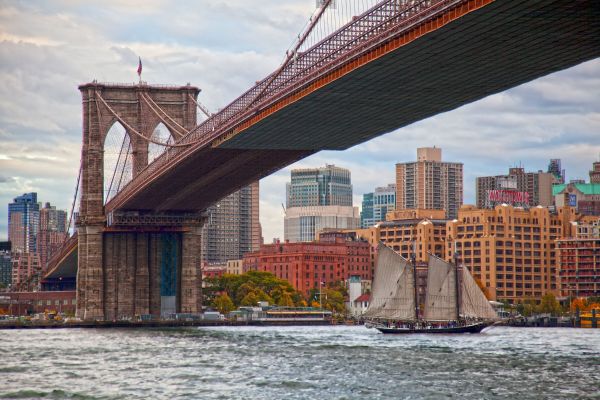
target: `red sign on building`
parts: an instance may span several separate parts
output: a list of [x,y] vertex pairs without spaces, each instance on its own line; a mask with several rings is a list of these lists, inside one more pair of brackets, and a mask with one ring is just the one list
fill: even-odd
[[514,204],[521,204],[528,205],[530,197],[528,192],[522,192],[510,190],[488,190],[488,203],[504,203],[513,205]]

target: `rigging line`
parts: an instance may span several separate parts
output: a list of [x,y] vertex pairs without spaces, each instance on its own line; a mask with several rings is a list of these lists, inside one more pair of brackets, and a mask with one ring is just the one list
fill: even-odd
[[[170,128],[182,137],[188,134],[189,132],[172,118],[157,104],[150,98],[150,96],[144,93],[140,93],[143,99],[157,116],[166,126]],[[171,126],[170,126],[168,122],[163,119],[156,110],[155,107],[160,111],[171,121],[178,127],[184,131],[182,133],[178,131]]]
[[[128,160],[131,148],[131,141],[129,141],[128,147],[123,166],[121,169],[121,174],[119,179],[119,183],[116,190],[117,193],[116,194],[120,191],[124,172],[126,167],[127,167],[127,160]],[[132,172],[132,177],[133,175],[133,170]]]
[[122,118],[110,106],[97,91],[95,94],[97,97],[121,124],[130,132],[141,138],[146,141],[159,145],[169,147],[188,147],[197,143],[198,142],[194,142],[179,144],[176,143],[172,144],[167,144],[153,140],[152,138],[148,138],[143,135],[132,127]]

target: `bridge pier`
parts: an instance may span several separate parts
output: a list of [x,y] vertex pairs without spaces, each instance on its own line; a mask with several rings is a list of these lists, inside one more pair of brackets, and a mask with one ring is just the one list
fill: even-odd
[[76,317],[86,320],[121,320],[149,314],[155,317],[167,317],[175,313],[198,313],[202,311],[201,290],[201,229],[206,217],[199,215],[120,215],[109,218],[110,226],[78,226],[79,244],[79,256]]

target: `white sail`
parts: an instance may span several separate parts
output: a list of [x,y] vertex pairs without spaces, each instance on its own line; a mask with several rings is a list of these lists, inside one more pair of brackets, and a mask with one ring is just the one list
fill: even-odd
[[363,316],[369,318],[377,318],[395,320],[412,320],[416,319],[414,297],[414,288],[412,271],[412,267],[407,260],[403,258],[391,249],[380,243],[378,250],[378,257],[373,284],[371,298],[369,306]]
[[456,312],[456,296],[455,273],[454,266],[430,254],[428,269],[426,299],[424,313],[424,319],[432,321],[441,321],[456,320],[458,316]]
[[461,298],[460,313],[462,317],[488,319],[497,319],[497,315],[482,291],[473,278],[467,268],[463,265],[461,276]]

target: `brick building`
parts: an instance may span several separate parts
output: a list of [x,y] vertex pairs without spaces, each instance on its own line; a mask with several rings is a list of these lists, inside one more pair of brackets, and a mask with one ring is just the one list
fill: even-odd
[[529,298],[540,298],[546,293],[551,292],[557,295],[557,269],[556,240],[566,235],[570,235],[573,227],[572,222],[581,217],[570,207],[559,208],[557,213],[552,213],[546,208],[539,206],[528,210],[501,204],[493,209],[478,209],[473,206],[462,206],[457,219],[447,223],[446,260],[451,261],[455,249],[459,254],[460,258],[470,270],[475,279],[480,281],[492,299],[516,302]]
[[600,219],[589,223],[584,222],[578,223],[574,226],[575,233],[573,237],[557,240],[558,275],[559,287],[561,296],[567,298],[600,296]]
[[246,254],[243,261],[244,273],[251,270],[271,272],[279,278],[287,280],[295,289],[308,296],[310,289],[317,289],[322,285],[326,285],[347,280],[351,276],[359,276],[363,279],[372,280],[372,274],[370,266],[370,244],[366,241],[337,238],[331,241],[291,243],[278,243],[262,245],[259,251]]

